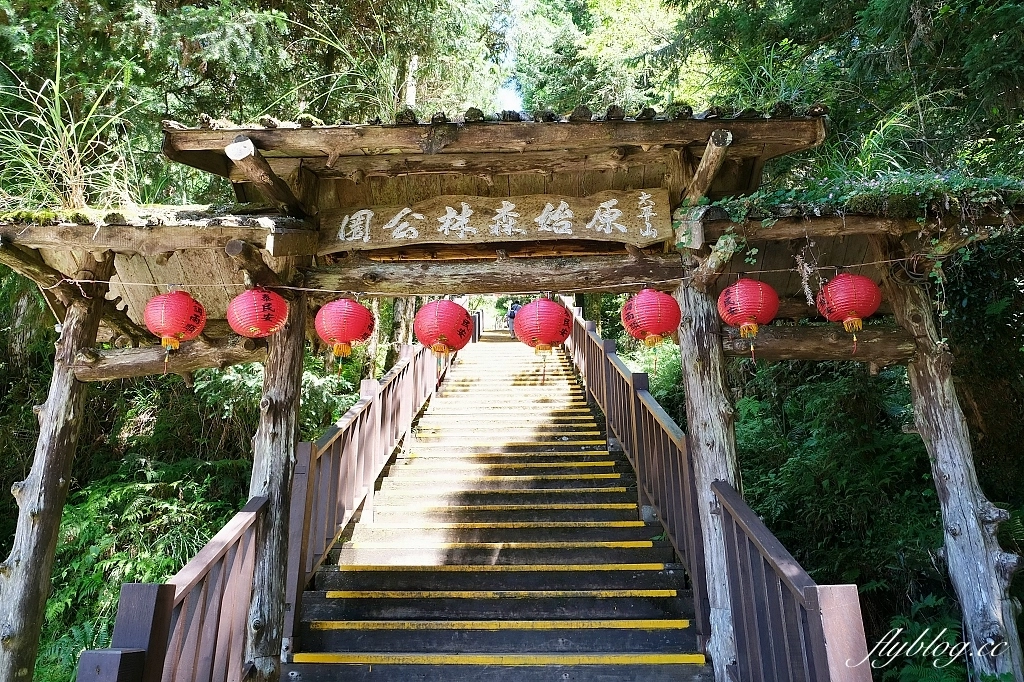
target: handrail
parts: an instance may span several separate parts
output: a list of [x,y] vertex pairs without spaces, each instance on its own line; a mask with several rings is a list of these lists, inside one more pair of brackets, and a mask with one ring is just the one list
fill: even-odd
[[[724,524],[731,610],[737,650],[737,663],[728,672],[737,680],[799,680],[807,682],[870,682],[871,676],[867,660],[867,648],[856,585],[817,585],[728,482],[716,481],[710,485],[720,504]],[[566,343],[566,354],[580,373],[589,396],[606,415],[608,434],[617,439],[637,474],[639,504],[653,507],[675,551],[686,567],[692,583],[696,631],[702,645],[706,644],[710,629],[707,581],[694,471],[685,433],[648,392],[648,374],[632,372],[616,354],[614,341],[602,339],[578,309],[566,301],[574,315],[573,329]]]
[[397,364],[380,380],[364,380],[360,389],[361,399],[314,443],[301,443],[296,454],[289,519],[289,550],[286,588],[286,615],[282,650],[287,658],[294,649],[294,642],[304,589],[358,509],[362,508],[362,519],[372,518],[374,484],[398,444],[409,432],[416,416],[435,391],[453,356],[435,360],[429,348],[404,346]]
[[[176,574],[164,583],[129,583],[122,586],[110,649],[85,651],[78,662],[80,682],[238,682],[246,677],[244,651],[254,570],[256,530],[269,502],[267,497],[254,497]],[[300,443],[296,454],[289,521],[289,547],[283,651],[288,653],[304,587],[344,527],[362,504],[363,514],[372,514],[372,487],[394,448],[411,429],[415,416],[434,393],[452,358],[436,361],[428,348],[403,346],[398,363],[380,380],[363,380],[358,401],[315,443]]]
[[244,665],[244,638],[252,589],[256,527],[268,504],[268,497],[254,497],[176,574],[163,584],[127,583],[122,585],[111,643],[108,649],[83,652],[78,665],[78,679],[84,682],[222,682],[242,680]]

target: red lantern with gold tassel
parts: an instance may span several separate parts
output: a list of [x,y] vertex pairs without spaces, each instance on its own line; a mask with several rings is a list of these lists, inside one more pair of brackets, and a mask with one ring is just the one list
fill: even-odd
[[771,286],[759,281],[743,277],[723,290],[718,298],[718,311],[723,321],[730,326],[739,327],[741,338],[752,338],[756,336],[759,324],[766,324],[772,321],[778,312],[779,304],[778,295]]
[[881,303],[882,295],[878,285],[871,279],[865,276],[848,273],[841,273],[831,280],[821,289],[817,298],[817,309],[830,322],[842,322],[846,331],[851,332],[860,331],[863,327],[862,319],[875,313]]
[[514,321],[514,330],[518,339],[538,352],[550,352],[553,347],[561,344],[568,338],[572,328],[572,315],[566,307],[550,299],[541,298],[524,305],[516,315]]
[[327,303],[317,313],[315,319],[315,328],[322,341],[332,347],[334,357],[348,357],[351,353],[351,343],[368,340],[374,331],[375,321],[371,311],[353,299],[343,298]]
[[450,300],[439,300],[424,305],[416,314],[414,320],[414,332],[418,341],[438,354],[446,354],[463,349],[473,336],[473,321],[466,309]]
[[644,289],[627,300],[621,311],[621,318],[626,331],[633,337],[644,342],[647,347],[654,347],[678,328],[681,320],[681,311],[675,299],[666,293],[650,289]]
[[876,312],[882,300],[881,290],[873,280],[865,276],[848,273],[841,273],[825,284],[819,292],[817,299],[817,309],[830,322],[842,322],[845,330],[853,334],[853,354],[857,349],[857,341],[856,332],[863,329],[863,318],[868,317]]
[[188,292],[178,290],[152,297],[147,303],[144,312],[144,321],[150,332],[161,338],[161,344],[168,352],[178,349],[181,341],[190,341],[199,336],[206,324],[206,312],[204,306],[193,298]]
[[262,338],[274,334],[284,326],[288,315],[288,302],[278,294],[260,287],[242,292],[229,303],[227,310],[227,319],[232,329],[241,336],[252,338]]

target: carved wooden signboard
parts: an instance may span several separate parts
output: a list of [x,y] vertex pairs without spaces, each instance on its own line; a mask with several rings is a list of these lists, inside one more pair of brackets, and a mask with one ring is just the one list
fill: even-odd
[[672,238],[668,193],[664,188],[626,191],[605,191],[585,197],[568,197],[556,195],[538,195],[503,197],[488,197],[453,195],[438,196],[409,206],[357,207],[329,210],[321,215],[321,236],[319,253],[375,249],[426,243],[477,243],[577,239],[607,241],[643,246]]

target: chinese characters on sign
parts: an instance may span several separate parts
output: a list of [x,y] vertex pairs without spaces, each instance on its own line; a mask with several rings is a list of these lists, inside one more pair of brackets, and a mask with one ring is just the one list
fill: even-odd
[[324,244],[324,252],[341,249],[361,249],[420,242],[477,243],[489,241],[514,241],[534,239],[599,239],[646,245],[668,237],[671,232],[667,191],[658,189],[624,191],[606,191],[586,197],[569,197],[538,195],[508,197],[440,196],[411,205],[337,210],[335,226]]

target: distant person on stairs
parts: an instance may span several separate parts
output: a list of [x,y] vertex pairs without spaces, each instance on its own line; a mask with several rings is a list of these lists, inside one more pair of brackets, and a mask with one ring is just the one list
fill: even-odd
[[521,307],[518,301],[512,299],[509,303],[508,311],[506,316],[508,329],[512,338],[515,338],[514,321],[516,315]]

